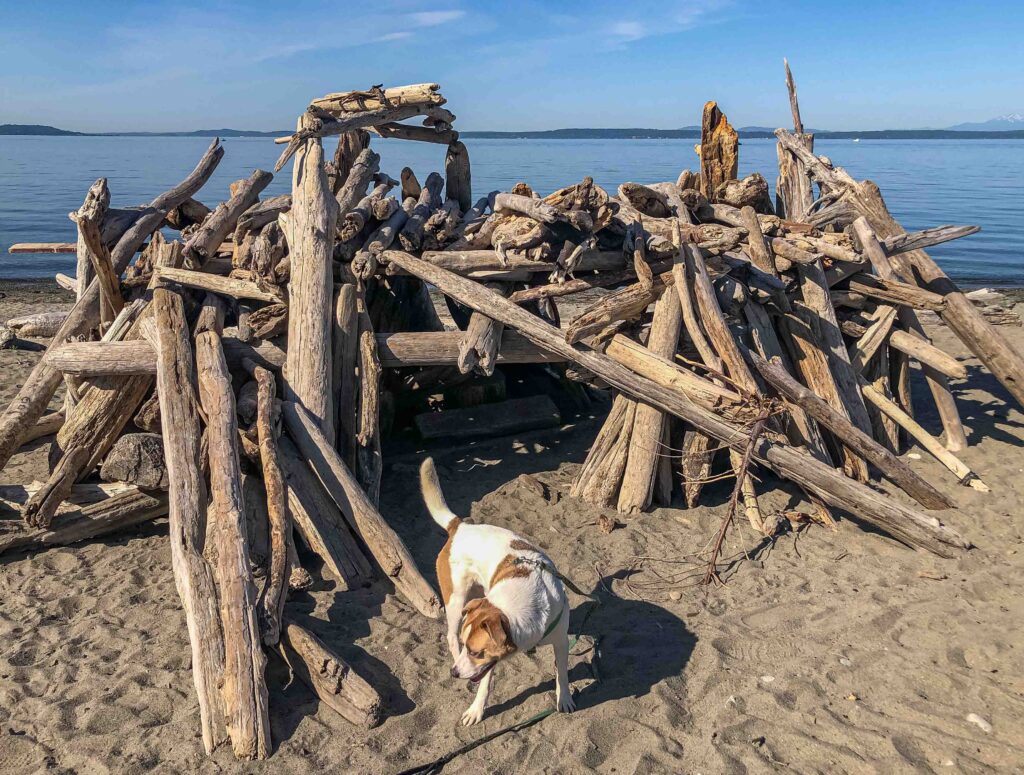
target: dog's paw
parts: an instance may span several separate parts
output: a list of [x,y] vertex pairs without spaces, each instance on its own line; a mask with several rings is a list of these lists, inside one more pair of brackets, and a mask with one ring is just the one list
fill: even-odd
[[564,713],[570,713],[575,711],[576,709],[575,703],[570,692],[566,692],[564,696],[558,698],[557,704],[558,706],[558,711]]
[[463,714],[461,718],[462,725],[467,726],[475,725],[480,722],[484,714],[484,709],[471,705]]

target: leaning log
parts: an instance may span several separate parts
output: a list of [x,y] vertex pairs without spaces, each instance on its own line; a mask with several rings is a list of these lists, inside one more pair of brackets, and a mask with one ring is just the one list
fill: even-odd
[[746,356],[764,379],[788,401],[799,406],[817,421],[837,435],[843,443],[851,447],[921,505],[929,509],[946,509],[955,505],[952,501],[915,473],[901,460],[851,423],[848,419],[791,377],[778,359],[770,362],[749,351]]
[[[215,169],[224,152],[218,140],[214,140],[194,170],[177,186],[158,196],[119,240],[111,254],[114,270],[118,275],[125,270],[138,248],[152,232],[159,228],[167,211],[179,205],[199,190]],[[52,368],[45,355],[32,371],[0,419],[0,468],[4,467],[20,445],[25,432],[39,419],[62,380],[61,374]],[[62,343],[72,337],[85,335],[99,323],[99,285],[93,281],[71,310],[64,324],[54,337],[51,346]]]
[[309,461],[352,527],[361,537],[386,575],[392,579],[396,587],[419,612],[431,618],[438,617],[440,605],[436,595],[419,571],[410,553],[402,540],[385,521],[360,487],[352,474],[317,427],[308,412],[294,402],[286,401],[283,405],[283,415],[290,434],[301,452]]
[[[678,394],[637,375],[597,352],[567,344],[561,332],[510,302],[470,281],[399,251],[389,251],[387,258],[461,303],[517,329],[537,344],[572,360],[613,386],[635,398],[662,409],[690,423],[696,428],[738,450],[744,450],[749,440],[746,434]],[[849,479],[803,452],[762,436],[754,444],[752,457],[780,475],[797,483],[819,496],[826,502],[849,511],[857,517],[880,528],[899,540],[948,557],[969,545],[961,536],[934,518],[879,494],[864,485]]]
[[217,592],[211,568],[203,555],[206,529],[207,495],[202,475],[201,437],[192,353],[182,298],[176,291],[157,287],[152,300],[157,358],[157,382],[169,487],[169,524],[172,571],[184,611],[192,652],[192,670],[199,701],[204,747],[208,754],[225,738],[224,704],[218,689],[224,671],[224,644],[217,603]]

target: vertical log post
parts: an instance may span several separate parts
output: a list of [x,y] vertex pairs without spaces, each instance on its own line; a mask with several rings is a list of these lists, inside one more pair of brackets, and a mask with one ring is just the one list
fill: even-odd
[[217,602],[217,593],[212,571],[203,554],[206,529],[207,496],[200,458],[201,434],[194,384],[194,366],[182,299],[178,292],[163,287],[154,289],[153,306],[154,333],[152,339],[157,355],[157,382],[165,456],[169,483],[169,527],[172,567],[176,587],[182,602],[192,651],[192,671],[199,702],[204,749],[209,753],[226,739],[224,705],[219,689],[224,669],[224,643]]
[[[329,187],[323,163],[323,149],[319,137],[306,141],[296,154],[294,161],[292,203],[286,230],[291,262],[289,297],[288,347],[285,371],[287,397],[301,404],[310,412],[328,438],[335,438],[332,399],[331,301],[333,296],[332,252],[339,206]],[[300,118],[299,129],[303,128]]]
[[262,649],[257,614],[257,595],[251,572],[241,481],[235,399],[221,341],[224,311],[222,301],[208,293],[196,329],[196,361],[200,400],[207,419],[207,439],[209,448],[211,504],[209,509],[210,535],[216,554],[215,572],[225,649],[225,664],[221,688],[228,731],[236,757],[249,759],[265,759],[270,752],[270,729],[265,671],[266,659]]

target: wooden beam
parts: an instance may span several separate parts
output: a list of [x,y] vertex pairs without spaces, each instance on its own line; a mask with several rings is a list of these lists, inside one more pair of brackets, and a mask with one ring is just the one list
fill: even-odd
[[[568,344],[561,332],[516,305],[470,281],[400,251],[388,251],[388,258],[456,300],[518,330],[540,346],[563,355],[629,395],[681,418],[703,432],[738,450],[744,450],[749,438],[733,426],[693,403],[677,392],[667,389],[634,373],[597,352]],[[754,458],[779,474],[807,488],[829,503],[845,509],[903,541],[946,556],[969,545],[958,533],[942,525],[934,518],[879,494],[867,487],[849,479],[807,454],[762,436],[753,446]]]

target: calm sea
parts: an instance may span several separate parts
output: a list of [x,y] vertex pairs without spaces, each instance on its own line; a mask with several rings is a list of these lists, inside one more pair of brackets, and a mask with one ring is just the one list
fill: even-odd
[[[980,224],[981,234],[934,248],[931,252],[950,275],[966,285],[1024,285],[1024,140],[928,140],[924,141],[820,141],[815,148],[859,178],[870,178],[879,184],[893,213],[909,231],[942,224]],[[74,228],[66,214],[78,208],[89,185],[100,176],[108,177],[114,205],[129,206],[145,202],[180,180],[192,168],[210,140],[201,138],[0,137],[0,278],[52,277],[55,272],[74,270],[73,255],[7,255],[7,248],[14,242],[74,241]],[[696,166],[692,140],[466,140],[472,162],[473,188],[478,197],[524,180],[543,194],[589,175],[610,190],[625,181],[648,182],[675,180],[681,169]],[[214,176],[197,198],[211,206],[227,197],[228,184],[258,168],[271,169],[280,149],[268,138],[226,139],[226,154]],[[403,166],[411,166],[422,181],[431,170],[443,171],[443,146],[374,139],[374,146],[382,155],[382,168],[395,178]],[[746,140],[741,146],[741,174],[759,170],[773,186],[777,164],[773,140]],[[265,195],[290,191],[290,167],[275,178]],[[334,140],[328,140],[328,153],[333,152]]]

